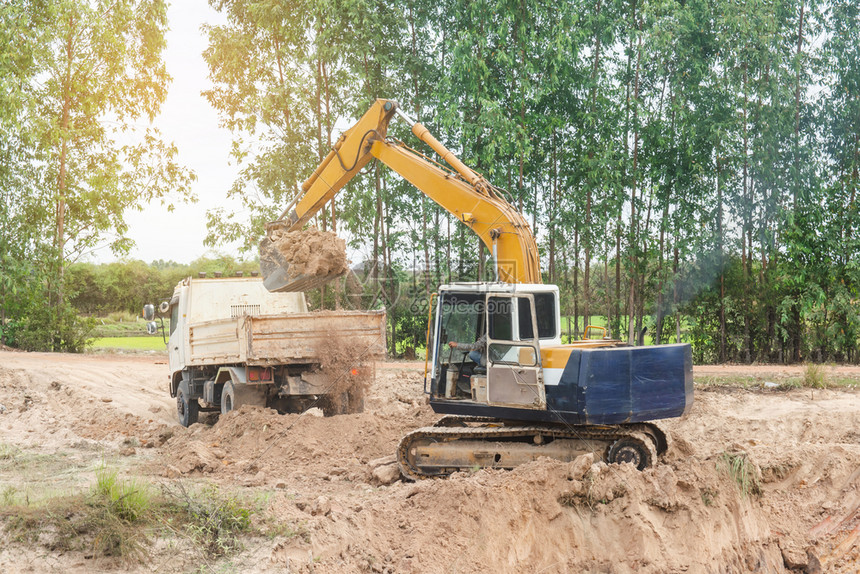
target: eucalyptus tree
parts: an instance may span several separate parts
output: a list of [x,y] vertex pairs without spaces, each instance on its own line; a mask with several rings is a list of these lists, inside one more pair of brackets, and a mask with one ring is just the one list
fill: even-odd
[[53,232],[58,268],[57,302],[62,302],[62,274],[65,261],[110,239],[110,247],[117,252],[125,252],[130,247],[124,213],[155,199],[169,204],[169,194],[174,191],[185,197],[189,195],[188,183],[194,177],[175,163],[176,148],[162,141],[155,130],[146,129],[139,143],[122,143],[123,133],[132,130],[139,119],[153,120],[164,99],[169,80],[161,54],[165,46],[164,33],[167,27],[166,3],[160,0],[133,0],[88,2],[60,0],[48,3],[48,16],[41,32],[44,43],[36,55],[36,66],[43,80],[35,84],[36,118],[33,123],[46,163],[46,179],[54,184],[49,196],[55,212]]
[[[152,121],[163,102],[169,80],[161,55],[165,45],[166,5],[162,0],[122,0],[116,1],[46,0],[3,7],[4,33],[16,35],[13,42],[3,44],[13,63],[26,63],[27,75],[18,77],[14,96],[21,105],[5,108],[14,122],[15,138],[3,139],[26,153],[26,181],[17,189],[27,200],[14,204],[13,219],[33,233],[28,236],[42,263],[48,282],[34,282],[47,290],[42,294],[51,304],[32,307],[30,320],[40,322],[40,328],[29,328],[30,347],[79,348],[81,338],[74,334],[75,312],[67,305],[63,274],[68,263],[95,248],[107,245],[116,253],[126,253],[132,244],[127,235],[126,210],[142,209],[144,204],[157,200],[170,207],[172,200],[190,198],[189,183],[194,177],[175,162],[177,150],[152,129],[137,129],[139,120]],[[26,34],[16,23],[29,22]]]
[[810,204],[819,207],[822,220],[815,232],[822,235],[822,241],[813,252],[829,265],[823,270],[826,289],[820,308],[822,319],[817,335],[818,359],[857,360],[857,342],[860,337],[860,315],[855,304],[860,290],[860,268],[856,254],[860,248],[860,214],[857,203],[858,188],[860,184],[860,47],[857,42],[860,32],[860,6],[855,2],[844,0],[830,0],[822,11],[826,35],[819,58],[823,86],[816,124],[823,127],[821,135],[824,161],[823,170],[825,179],[821,191],[822,202],[810,198]]
[[233,0],[210,3],[227,18],[226,24],[206,27],[210,43],[204,53],[214,87],[204,93],[212,106],[219,112],[222,124],[234,133],[232,153],[241,170],[226,196],[236,200],[243,207],[238,213],[221,207],[207,211],[208,227],[207,245],[240,240],[244,251],[255,250],[265,223],[274,220],[298,191],[300,183],[318,161],[327,134],[322,133],[321,126],[332,123],[328,117],[322,119],[318,90],[323,80],[328,87],[330,118],[336,118],[338,110],[331,110],[332,80],[340,73],[326,65],[324,81],[322,60],[314,57],[318,31],[314,24],[317,14],[327,11],[325,3]]

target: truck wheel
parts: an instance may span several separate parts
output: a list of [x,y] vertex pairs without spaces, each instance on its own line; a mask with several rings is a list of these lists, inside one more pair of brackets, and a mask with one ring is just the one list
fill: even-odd
[[196,398],[190,398],[189,384],[187,380],[183,379],[179,385],[176,395],[177,410],[180,424],[185,427],[192,425],[198,421],[199,408],[199,404]]
[[352,388],[348,391],[348,407],[346,412],[350,414],[359,413],[364,413],[364,388],[356,386]]
[[236,409],[245,404],[264,407],[266,406],[266,387],[254,387],[243,384],[236,385],[232,381],[228,381],[224,385],[221,396],[221,413],[224,414]]
[[318,405],[322,410],[325,417],[334,416],[347,413],[348,405],[348,392],[344,392],[337,396],[333,395],[325,395],[321,397]]

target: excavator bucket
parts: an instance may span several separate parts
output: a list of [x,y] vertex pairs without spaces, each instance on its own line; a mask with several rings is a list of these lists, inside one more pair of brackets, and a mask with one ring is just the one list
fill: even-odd
[[345,242],[332,233],[319,231],[313,228],[302,231],[289,232],[281,231],[270,231],[260,244],[260,265],[264,286],[271,292],[300,292],[323,286],[327,283],[344,275],[348,270],[345,249]]

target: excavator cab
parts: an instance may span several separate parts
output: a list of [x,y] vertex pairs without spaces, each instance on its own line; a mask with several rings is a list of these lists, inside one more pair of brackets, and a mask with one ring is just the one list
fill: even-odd
[[[546,400],[541,363],[539,330],[535,294],[518,290],[501,288],[493,289],[491,285],[476,285],[470,290],[441,290],[437,310],[434,332],[438,335],[429,347],[433,358],[430,373],[430,398],[477,403],[482,405],[534,409],[546,409]],[[484,337],[486,343],[478,362],[475,354],[449,347],[449,342],[472,343]],[[554,292],[537,294],[543,302],[548,297],[554,302]],[[549,304],[543,311],[555,312],[555,304]],[[555,324],[555,318],[544,318],[544,322]]]

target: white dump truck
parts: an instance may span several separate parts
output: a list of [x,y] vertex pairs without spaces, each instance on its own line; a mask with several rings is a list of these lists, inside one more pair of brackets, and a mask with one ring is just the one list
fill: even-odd
[[[169,392],[176,400],[179,421],[184,427],[196,423],[200,411],[219,411],[224,414],[246,404],[272,407],[281,412],[298,412],[318,406],[326,416],[363,410],[363,391],[374,376],[374,362],[384,357],[386,346],[385,311],[331,311],[309,312],[302,292],[268,292],[260,277],[232,277],[227,278],[187,278],[176,285],[171,300],[160,303],[159,312],[169,318]],[[147,305],[143,314],[153,317],[154,307]]]

